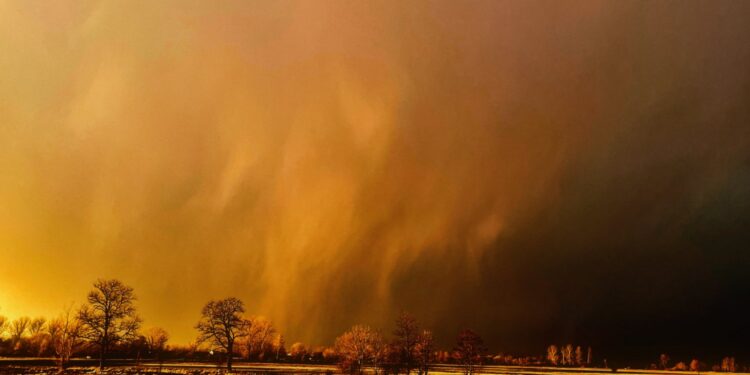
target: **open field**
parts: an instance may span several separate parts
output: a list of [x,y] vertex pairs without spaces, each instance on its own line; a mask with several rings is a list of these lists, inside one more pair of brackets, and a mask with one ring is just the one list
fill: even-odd
[[[151,362],[144,362],[137,366],[131,361],[119,361],[113,360],[104,373],[111,374],[223,374],[227,372],[222,364],[203,362],[166,362],[162,364]],[[234,366],[234,373],[261,375],[274,374],[330,374],[340,372],[336,366],[326,365],[285,364],[238,362]],[[574,374],[595,375],[611,375],[613,370],[600,368],[577,368],[504,366],[488,365],[482,366],[478,374],[507,375],[570,375]],[[0,358],[0,374],[57,374],[53,359],[32,359]],[[719,375],[724,373],[710,372],[668,371],[651,370],[621,369],[616,372],[634,375],[691,375],[696,374]],[[86,374],[97,373],[96,363],[92,360],[77,359],[73,361],[65,373],[74,374]],[[454,365],[437,364],[432,367],[431,374],[455,374],[464,372],[461,367]],[[373,373],[370,368],[367,373]]]

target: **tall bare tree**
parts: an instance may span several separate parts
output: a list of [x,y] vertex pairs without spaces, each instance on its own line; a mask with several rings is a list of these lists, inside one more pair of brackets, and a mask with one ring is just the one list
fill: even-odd
[[296,342],[290,346],[289,353],[293,360],[299,362],[303,361],[308,354],[309,351],[306,345],[300,342]]
[[724,357],[722,360],[721,366],[720,367],[721,371],[726,372],[736,372],[736,368],[735,359],[734,357]]
[[2,339],[2,337],[8,329],[8,320],[6,316],[0,315],[0,339]]
[[46,319],[43,317],[38,317],[31,320],[28,330],[31,335],[35,335],[40,333],[44,331],[44,326],[46,323]]
[[22,340],[28,329],[31,321],[30,317],[20,317],[12,321],[10,327],[11,337],[15,345]]
[[49,336],[45,329],[47,322],[44,317],[38,317],[31,320],[28,330],[30,336],[28,340],[29,346],[29,352],[37,356],[41,356],[47,349],[50,343],[49,340]]
[[140,326],[141,320],[136,313],[134,304],[136,297],[133,292],[133,288],[125,285],[118,280],[113,279],[109,280],[99,279],[93,285],[94,289],[87,295],[87,303],[82,306],[78,314],[78,318],[87,328],[85,332],[87,339],[97,345],[99,349],[99,367],[103,370],[108,352],[112,345],[122,341],[134,339]]
[[699,372],[701,369],[701,364],[699,360],[697,359],[692,359],[689,366],[689,370],[693,372]]
[[367,326],[356,325],[336,339],[335,348],[340,360],[339,364],[342,369],[352,372],[362,372],[362,367],[366,364],[375,362],[382,346],[382,339],[379,333]]
[[412,315],[406,312],[402,312],[396,319],[396,327],[393,333],[395,337],[394,345],[399,353],[401,366],[408,375],[415,366],[415,349],[419,340],[420,331],[418,323]]
[[573,363],[573,359],[574,351],[572,343],[567,345],[565,345],[562,349],[562,361],[563,365],[568,366],[572,365]]
[[248,321],[242,316],[245,311],[243,302],[236,298],[231,297],[223,300],[208,302],[203,308],[201,312],[201,319],[195,328],[199,331],[198,342],[208,342],[217,347],[226,351],[227,357],[227,370],[232,371],[232,362],[234,351],[234,344],[237,339],[246,335]]
[[434,339],[431,331],[427,330],[423,330],[420,334],[415,348],[417,365],[418,365],[418,371],[420,375],[427,375],[429,370],[429,365],[434,361]]
[[555,345],[550,345],[547,349],[547,353],[546,357],[550,364],[557,366],[559,361],[558,347]]
[[286,355],[285,342],[284,338],[282,334],[278,334],[275,339],[273,345],[275,353],[275,358],[277,362],[279,360],[281,355]]
[[50,321],[47,328],[60,372],[62,372],[72,356],[84,344],[85,330],[86,328],[71,309],[66,309],[60,316]]
[[159,373],[161,371],[161,367],[163,360],[162,355],[165,349],[167,343],[169,339],[169,334],[163,328],[157,327],[153,327],[148,329],[144,335],[145,340],[150,354],[156,358],[160,365]]
[[578,366],[582,366],[584,362],[583,353],[581,346],[577,346],[575,350],[575,364]]
[[242,342],[247,359],[257,355],[259,358],[266,354],[265,352],[273,348],[273,341],[276,331],[271,321],[263,317],[251,317],[246,324],[246,334]]
[[455,359],[464,367],[464,373],[468,375],[473,374],[481,363],[484,355],[486,354],[487,350],[481,337],[475,332],[469,329],[463,329],[458,335],[456,345],[454,352]]

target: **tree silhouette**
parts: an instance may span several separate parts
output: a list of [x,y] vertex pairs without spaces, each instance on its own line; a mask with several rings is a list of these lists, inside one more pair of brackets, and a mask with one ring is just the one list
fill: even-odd
[[669,365],[670,357],[666,354],[661,354],[659,358],[659,365],[660,369],[664,370],[668,369]]
[[85,334],[87,339],[99,346],[99,366],[101,370],[104,366],[108,352],[113,344],[135,338],[137,331],[142,320],[137,316],[134,304],[136,299],[132,288],[115,279],[107,280],[99,279],[94,284],[94,289],[87,295],[87,303],[82,306],[78,314],[78,318],[86,327]]
[[574,350],[572,344],[568,344],[562,348],[562,361],[563,365],[568,366],[572,365],[573,364],[573,360]]
[[275,357],[276,361],[279,361],[281,355],[286,355],[285,342],[284,338],[282,334],[278,334],[275,339],[273,345],[275,353]]
[[290,346],[289,353],[293,360],[298,361],[303,361],[308,354],[308,349],[304,344],[300,342],[296,342]]
[[62,372],[73,354],[83,345],[84,341],[86,327],[83,324],[73,312],[68,308],[60,316],[50,321],[47,327],[50,341],[56,357],[59,370]]
[[369,327],[360,325],[357,325],[336,339],[335,348],[339,356],[340,361],[339,365],[344,370],[348,370],[351,372],[357,371],[361,373],[362,366],[367,363],[371,363],[375,361],[382,347],[382,339],[380,335]]
[[699,360],[697,359],[692,359],[689,366],[689,370],[695,372],[697,372],[701,370],[701,365]]
[[262,317],[253,317],[248,319],[245,327],[246,331],[242,344],[246,353],[246,358],[249,359],[254,356],[260,358],[266,355],[266,352],[273,349],[273,341],[276,331],[271,321]]
[[31,321],[29,317],[20,317],[12,321],[11,326],[10,324],[11,337],[14,344],[18,344],[25,334],[29,327]]
[[204,306],[201,312],[201,319],[195,328],[199,331],[198,342],[209,342],[215,346],[225,350],[227,355],[227,368],[231,373],[235,341],[248,333],[246,329],[248,322],[242,315],[245,311],[243,302],[236,298],[231,297],[226,299],[217,301],[210,301]]
[[160,366],[159,372],[161,372],[161,367],[163,362],[162,355],[165,349],[167,343],[169,339],[169,334],[163,328],[157,327],[152,327],[144,334],[146,344],[151,355],[155,356]]
[[40,334],[43,330],[46,323],[46,319],[43,317],[38,317],[31,320],[28,330],[31,335],[35,335]]
[[394,331],[395,340],[394,345],[399,353],[401,367],[405,370],[406,374],[408,375],[415,366],[415,351],[419,338],[420,332],[418,324],[415,318],[410,314],[406,312],[402,312],[396,320],[396,327]]
[[4,316],[0,315],[0,340],[8,328],[8,319]]
[[434,339],[431,331],[427,330],[423,330],[419,335],[415,350],[418,369],[420,375],[427,375],[429,370],[429,366],[434,359]]
[[556,345],[550,345],[547,349],[547,359],[550,363],[551,364],[555,366],[558,364],[559,360],[558,349]]
[[454,356],[458,363],[464,367],[464,373],[468,375],[473,374],[476,370],[477,366],[481,364],[482,358],[486,353],[487,349],[484,345],[482,338],[475,332],[469,329],[465,329],[458,333],[456,345],[454,352]]

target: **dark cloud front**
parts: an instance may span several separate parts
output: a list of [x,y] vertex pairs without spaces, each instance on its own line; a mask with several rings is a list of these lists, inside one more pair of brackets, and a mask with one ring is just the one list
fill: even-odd
[[[493,349],[541,354],[546,344],[571,342],[595,346],[598,358],[609,357],[611,362],[635,359],[645,365],[654,361],[662,351],[679,358],[746,354],[750,326],[746,319],[750,258],[747,248],[750,237],[750,141],[750,82],[746,67],[748,62],[748,26],[741,20],[749,9],[730,4],[685,3],[679,4],[632,3],[608,15],[613,18],[594,35],[583,33],[575,36],[590,42],[601,40],[587,60],[579,62],[583,71],[570,82],[561,81],[561,75],[544,76],[545,64],[525,67],[540,71],[541,81],[530,80],[513,115],[544,108],[576,108],[551,121],[558,130],[553,145],[574,143],[572,147],[562,147],[559,178],[546,185],[539,202],[528,202],[511,216],[509,227],[481,257],[479,278],[446,279],[446,275],[459,274],[460,252],[444,253],[439,260],[427,255],[393,281],[396,297],[436,325],[444,344],[460,326],[473,326],[488,337]],[[507,131],[503,117],[494,120],[498,139]],[[549,65],[566,64],[567,52],[562,60],[547,60]],[[444,303],[437,302],[433,290],[439,290]],[[592,125],[582,133],[578,121]],[[581,92],[595,93],[594,97],[576,97]]]

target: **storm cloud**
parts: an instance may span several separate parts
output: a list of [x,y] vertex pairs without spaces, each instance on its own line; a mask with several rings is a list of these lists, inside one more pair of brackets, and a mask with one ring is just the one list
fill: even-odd
[[750,331],[742,306],[750,291],[748,243],[750,233],[750,2],[552,2],[538,1],[406,2],[149,2],[18,2],[0,2],[0,308],[3,315],[52,314],[82,297],[96,277],[116,277],[135,287],[145,324],[164,326],[178,343],[191,341],[200,308],[209,299],[235,295],[245,301],[250,312],[270,317],[291,341],[325,344],[353,323],[366,323],[388,331],[393,316],[402,308],[413,312],[446,346],[463,326],[477,328],[492,349],[540,354],[548,343],[575,342],[613,352],[626,348],[697,350],[705,345],[737,347]]

